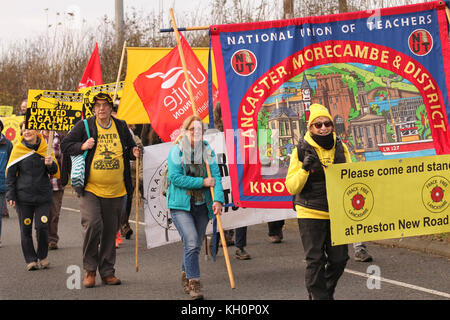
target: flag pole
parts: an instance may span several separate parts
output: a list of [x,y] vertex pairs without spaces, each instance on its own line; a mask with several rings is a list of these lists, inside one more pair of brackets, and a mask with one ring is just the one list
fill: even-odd
[[54,131],[49,131],[48,142],[47,141],[48,147],[47,152],[47,156],[50,156],[51,155],[52,147],[53,143]]
[[[193,114],[198,116],[198,111],[197,111],[191,87],[187,70],[186,63],[182,47],[178,30],[176,24],[172,8],[169,9],[171,18],[173,29],[174,30],[178,48],[183,68],[187,86],[190,97]],[[222,225],[221,218],[220,214],[217,214],[216,217],[218,224],[221,241],[223,250],[230,283],[231,288],[234,289],[235,285],[234,277],[232,271],[227,247],[224,233]],[[205,162],[207,171],[208,177],[211,177],[211,173],[210,168],[208,162]],[[213,187],[210,187],[212,199],[214,203],[214,191]]]
[[125,54],[126,46],[126,41],[124,41],[123,46],[120,62],[119,69],[116,80],[115,88],[114,92],[113,103],[113,105],[117,96],[118,86],[120,78],[121,70],[122,70],[123,62]]
[[448,22],[450,25],[450,10],[446,4],[445,6],[445,10]]

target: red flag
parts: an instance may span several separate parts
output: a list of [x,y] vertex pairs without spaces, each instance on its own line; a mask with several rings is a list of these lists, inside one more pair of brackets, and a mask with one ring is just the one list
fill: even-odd
[[[193,114],[190,98],[178,49],[176,46],[164,57],[156,63],[149,69],[138,76],[134,82],[134,87],[148,115],[153,128],[163,141],[167,142],[175,140],[179,133],[179,130],[184,120],[189,116]],[[202,119],[208,115],[208,78],[207,73],[183,36],[181,36],[181,43],[185,58],[194,99],[195,105],[199,115]],[[213,89],[213,96],[217,96],[217,90]]]
[[85,70],[78,87],[77,92],[80,88],[91,87],[89,86],[99,85],[103,84],[101,66],[99,52],[97,42],[96,44],[94,50],[89,60]]

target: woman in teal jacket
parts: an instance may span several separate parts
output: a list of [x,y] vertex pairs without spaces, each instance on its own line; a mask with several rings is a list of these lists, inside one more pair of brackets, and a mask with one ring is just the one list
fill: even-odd
[[[203,299],[203,295],[200,289],[200,280],[199,257],[201,247],[205,234],[208,221],[216,215],[221,213],[224,200],[223,188],[221,182],[221,177],[215,154],[206,141],[203,140],[203,124],[201,118],[197,116],[190,116],[184,121],[179,142],[171,148],[168,159],[168,175],[169,185],[167,194],[168,198],[168,206],[173,222],[179,233],[183,244],[182,273],[182,282],[185,293],[189,294],[192,299]],[[211,177],[207,176],[206,162],[210,165]],[[211,186],[214,190],[214,199],[211,194]]]

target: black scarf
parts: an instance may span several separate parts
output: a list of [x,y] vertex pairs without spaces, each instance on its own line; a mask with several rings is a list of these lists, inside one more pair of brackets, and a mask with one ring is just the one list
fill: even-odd
[[324,136],[311,134],[311,138],[321,147],[327,150],[331,150],[334,147],[335,143],[333,132],[332,132],[328,135]]

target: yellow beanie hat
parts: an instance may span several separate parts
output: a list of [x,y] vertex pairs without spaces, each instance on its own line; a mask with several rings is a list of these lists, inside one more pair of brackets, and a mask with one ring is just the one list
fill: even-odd
[[328,110],[325,106],[315,103],[317,104],[314,104],[310,105],[310,114],[308,122],[308,126],[310,126],[316,118],[321,117],[325,117],[329,118],[333,123],[333,120]]

